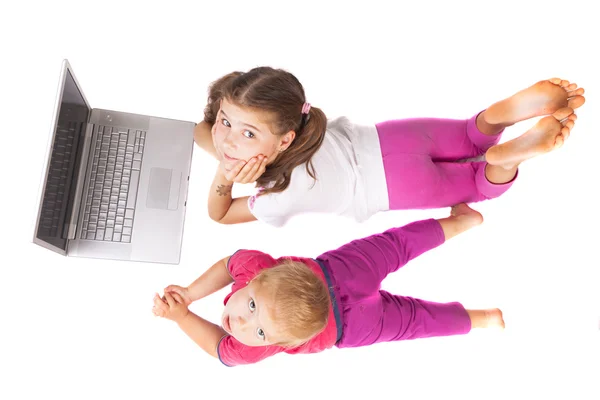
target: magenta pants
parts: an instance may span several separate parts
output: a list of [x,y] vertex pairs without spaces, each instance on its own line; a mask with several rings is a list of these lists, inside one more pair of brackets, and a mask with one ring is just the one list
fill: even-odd
[[498,197],[509,189],[516,178],[504,184],[492,184],[485,177],[486,162],[482,161],[459,163],[455,161],[484,155],[486,151],[500,140],[501,133],[494,135],[486,135],[479,131],[476,125],[476,119],[478,114],[469,119],[462,120],[427,118],[418,118],[386,121],[376,125],[379,136],[388,190],[390,210],[443,208],[455,205],[462,202],[471,203]]
[[382,233],[355,240],[335,250],[329,251],[319,256],[317,260],[328,273],[334,294],[334,312],[340,316],[342,332],[336,346],[340,348],[366,346],[374,343],[440,336],[458,335],[468,333],[471,329],[471,321],[464,307],[459,302],[437,303],[410,297],[395,295],[380,289],[381,282],[389,274],[397,270],[419,255],[442,244],[445,240],[444,233],[438,221],[430,219],[412,223],[403,227],[390,229]]

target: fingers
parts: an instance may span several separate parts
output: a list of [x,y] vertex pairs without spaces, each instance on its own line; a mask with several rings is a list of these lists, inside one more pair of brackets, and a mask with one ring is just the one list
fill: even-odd
[[175,301],[180,304],[185,304],[185,303],[182,297],[179,293],[175,292],[172,292],[172,296]]
[[159,308],[166,309],[167,307],[166,303],[164,302],[158,294],[155,294],[154,301],[154,303],[155,307]]
[[249,183],[254,181],[253,178],[258,171],[262,163],[262,156],[252,157],[246,164],[237,176],[236,176],[234,181],[240,183],[244,184]]
[[267,159],[264,155],[259,155],[252,158],[247,162],[239,161],[233,169],[226,173],[226,178],[232,182],[244,184],[254,182],[263,174],[266,169]]
[[179,293],[182,297],[183,295],[183,289],[181,286],[175,285],[168,285],[164,290],[164,292],[174,292]]
[[256,165],[257,166],[257,170],[254,174],[249,181],[249,182],[253,182],[255,181],[265,172],[267,164],[267,157],[263,156],[259,163],[258,161]]
[[242,169],[243,168],[248,164],[243,161],[244,160],[238,160],[238,161],[234,167],[229,171],[225,171],[225,175],[226,179],[232,182],[236,182],[236,178]]
[[167,311],[168,311],[168,307],[160,297],[158,294],[155,294],[153,301],[154,302],[154,306],[152,310],[155,316],[159,316],[163,317],[165,316]]
[[175,304],[175,300],[171,292],[166,292],[164,296],[168,304],[169,308],[173,307]]
[[250,178],[252,178],[256,173],[261,163],[257,159],[257,157],[253,157],[253,158],[249,160],[240,173],[236,178],[236,181],[243,184],[251,182]]

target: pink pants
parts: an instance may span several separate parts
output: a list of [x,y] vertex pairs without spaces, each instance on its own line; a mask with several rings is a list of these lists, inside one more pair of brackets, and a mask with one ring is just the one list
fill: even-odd
[[389,196],[390,210],[442,208],[452,206],[462,202],[471,203],[498,197],[509,189],[516,178],[504,184],[494,184],[488,181],[485,175],[486,162],[482,161],[457,163],[456,161],[484,155],[486,151],[500,140],[501,132],[495,135],[486,135],[479,131],[476,125],[477,114],[470,119],[462,120],[427,118],[418,118],[386,121],[376,125],[379,136]]
[[395,295],[380,289],[381,283],[389,274],[396,271],[423,253],[439,246],[445,241],[444,232],[439,222],[433,219],[429,219],[411,223],[402,227],[390,229],[382,233],[355,240],[336,249],[320,255],[317,260],[329,273],[335,296],[336,310],[340,313],[342,329],[341,338],[336,345],[341,348],[367,346],[375,343],[441,336],[459,335],[468,333],[471,329],[471,319],[460,302],[437,303],[411,297]]

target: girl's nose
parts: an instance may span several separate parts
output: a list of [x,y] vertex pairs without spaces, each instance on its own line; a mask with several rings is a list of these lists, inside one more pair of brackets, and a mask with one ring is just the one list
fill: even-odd
[[225,137],[223,142],[227,150],[234,150],[236,146],[233,140],[233,135],[230,133],[228,133]]

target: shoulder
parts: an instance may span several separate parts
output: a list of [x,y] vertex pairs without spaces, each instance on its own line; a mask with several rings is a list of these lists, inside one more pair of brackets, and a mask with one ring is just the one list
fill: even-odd
[[268,254],[257,250],[252,250],[240,249],[233,254],[229,259],[227,265],[227,269],[234,280],[237,280],[243,277],[247,278],[256,274],[262,269],[272,267],[276,262],[276,260]]
[[276,346],[261,346],[251,347],[243,344],[230,335],[225,335],[219,342],[217,346],[217,354],[220,361],[225,365],[231,367],[240,365],[244,365],[256,363],[267,358],[283,351],[283,348]]

